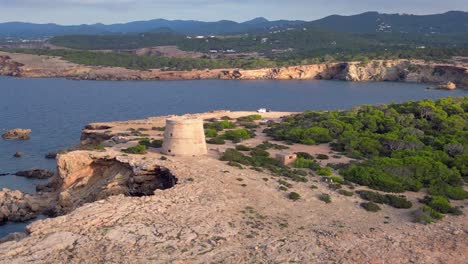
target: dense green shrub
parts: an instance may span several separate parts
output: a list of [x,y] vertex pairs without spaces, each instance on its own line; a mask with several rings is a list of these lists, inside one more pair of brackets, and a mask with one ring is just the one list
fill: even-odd
[[321,176],[328,176],[332,175],[332,169],[329,167],[323,167],[325,168],[320,168],[317,170],[316,171],[317,174]]
[[251,149],[251,148],[244,145],[236,145],[236,150],[243,151],[250,151]]
[[270,141],[264,141],[264,142],[256,147],[261,148],[266,150],[270,149],[281,150],[289,149],[289,147],[282,145],[277,144],[269,142]]
[[318,196],[319,200],[320,200],[326,203],[331,203],[331,199],[330,195],[326,194],[321,194],[320,196],[319,194],[319,198]]
[[241,126],[247,129],[255,129],[259,127],[260,126],[253,122],[239,122],[239,124],[238,122],[239,126]]
[[342,189],[337,192],[343,195],[346,196],[347,196],[349,197],[354,195],[354,194],[353,192]]
[[285,117],[282,123],[275,124],[264,131],[277,140],[311,144],[328,141],[334,150],[341,152],[347,156],[364,160],[349,166],[344,166],[339,169],[345,180],[367,186],[374,189],[389,192],[419,191],[426,187],[431,195],[440,195],[450,199],[464,200],[468,198],[468,193],[463,188],[464,181],[468,180],[468,154],[466,154],[468,124],[466,115],[468,111],[468,96],[457,98],[444,98],[437,101],[425,100],[417,102],[410,101],[406,103],[374,106],[364,105],[345,111],[315,112],[311,111]]
[[129,154],[146,154],[147,152],[147,146],[143,145],[136,145],[138,146],[131,147],[124,149],[120,150],[123,152]]
[[360,203],[361,207],[370,212],[376,212],[381,210],[381,209],[376,203],[372,202],[363,202],[365,203]]
[[210,129],[205,129],[205,136],[209,138],[213,138],[218,136],[218,131],[216,129],[212,129],[208,128]]
[[225,161],[231,161],[239,163],[245,165],[251,165],[252,163],[251,159],[243,154],[237,150],[233,149],[227,149],[223,154],[220,159],[220,160]]
[[235,123],[232,122],[228,120],[223,120],[221,121],[216,121],[204,124],[205,129],[213,129],[217,131],[222,131],[226,129],[232,129],[236,127]]
[[227,164],[230,166],[236,167],[240,169],[243,169],[243,167],[240,163],[233,161],[229,161]]
[[295,201],[300,199],[301,198],[300,194],[299,194],[295,192],[291,192],[290,194],[289,192],[288,198]]
[[250,122],[258,120],[261,120],[262,118],[262,116],[257,114],[253,115],[246,116],[242,117],[239,117],[237,120],[240,122]]
[[342,185],[339,183],[331,183],[327,186],[332,190],[337,190],[342,188]]
[[224,139],[220,137],[216,137],[212,138],[208,140],[207,139],[207,143],[217,145],[224,145],[226,143]]
[[329,158],[329,156],[325,154],[317,154],[316,157],[317,159],[322,160],[328,160]]
[[337,183],[344,184],[344,180],[340,177],[336,176],[332,176],[330,177],[329,177],[332,181],[333,182]]
[[409,201],[404,197],[397,196],[395,195],[385,194],[381,194],[376,192],[368,191],[358,191],[357,193],[359,194],[362,199],[381,204],[386,204],[391,206],[395,208],[403,208],[407,209],[412,207],[412,203]]
[[431,197],[427,196],[421,201],[431,208],[438,212],[443,214],[447,214],[447,213],[455,215],[460,215],[464,213],[458,208],[454,207],[451,205],[449,200],[443,196],[433,196]]
[[314,166],[312,165],[316,163],[315,162],[314,160],[305,159],[301,157],[300,157],[296,159],[293,164],[293,167],[298,168],[310,168]]
[[163,140],[159,139],[153,140],[152,141],[148,138],[143,138],[139,140],[139,144],[141,145],[145,145],[147,147],[157,148],[161,148],[163,144]]
[[429,224],[441,219],[443,219],[444,215],[438,212],[432,208],[426,205],[425,205],[418,208],[420,209],[415,212],[415,217],[414,221],[420,223],[425,224]]
[[299,159],[300,158],[301,158],[309,160],[313,160],[314,158],[311,154],[304,152],[297,152],[295,153]]
[[226,131],[224,135],[222,135],[222,138],[225,139],[230,140],[236,143],[246,140],[251,138],[251,134],[245,129],[235,129],[237,130],[232,130]]

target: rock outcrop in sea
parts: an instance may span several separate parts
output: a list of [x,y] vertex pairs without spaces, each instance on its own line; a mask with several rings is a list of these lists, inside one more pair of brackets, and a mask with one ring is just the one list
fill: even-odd
[[26,129],[16,128],[18,129],[13,129],[8,131],[2,135],[2,138],[8,140],[17,139],[22,140],[26,140],[30,138],[30,133],[33,131],[30,129]]

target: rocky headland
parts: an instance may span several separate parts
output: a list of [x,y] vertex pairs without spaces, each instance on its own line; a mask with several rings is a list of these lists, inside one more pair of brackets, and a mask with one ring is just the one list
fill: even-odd
[[232,79],[245,80],[302,80],[315,79],[353,81],[391,81],[414,82],[441,85],[445,85],[450,82],[454,84],[456,88],[468,88],[468,66],[460,63],[444,64],[414,60],[376,60],[365,64],[358,62],[326,63],[321,64],[276,68],[268,68],[252,70],[234,69],[224,69],[181,71],[164,71],[157,69],[144,71],[113,67],[89,66],[74,64],[55,57],[0,52],[0,75],[13,76],[27,78],[37,78],[60,77],[79,80],[185,80],[208,79],[219,79],[228,80]]
[[[386,205],[377,213],[365,212],[359,205],[360,199],[356,196],[343,196],[329,189],[326,183],[313,179],[314,189],[310,187],[311,183],[290,182],[290,189],[301,194],[301,199],[294,201],[288,198],[287,193],[278,189],[279,178],[265,172],[230,166],[219,160],[219,155],[229,146],[208,145],[208,155],[202,157],[164,156],[155,148],[150,148],[146,154],[139,155],[122,153],[122,149],[135,145],[141,137],[160,139],[167,116],[128,121],[90,124],[82,132],[81,149],[57,155],[57,172],[46,185],[39,187],[40,192],[33,196],[5,190],[1,197],[8,208],[19,202],[27,200],[21,208],[27,208],[18,217],[30,218],[29,212],[52,210],[57,217],[36,221],[28,226],[28,235],[16,234],[0,244],[0,263],[169,263],[384,263],[461,263],[468,255],[468,233],[465,217],[448,216],[442,221],[428,226],[411,222],[414,209],[396,209]],[[325,162],[349,162],[349,158],[336,156],[328,145],[308,146],[298,144],[290,147],[295,151],[305,151],[315,154],[328,154],[332,157]],[[236,118],[255,113],[221,111],[187,116],[206,120],[225,117]],[[268,139],[259,127],[255,138],[242,143],[252,147]],[[263,113],[263,117],[276,122],[289,113]],[[324,193],[329,194],[334,203],[325,203],[317,197]],[[45,208],[30,205],[31,201],[47,201]],[[415,202],[419,194],[409,193],[407,198]]]

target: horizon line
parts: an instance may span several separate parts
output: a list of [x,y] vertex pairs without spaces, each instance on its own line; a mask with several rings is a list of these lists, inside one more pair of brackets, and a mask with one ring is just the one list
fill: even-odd
[[360,15],[368,13],[376,13],[384,15],[396,15],[421,16],[425,16],[445,14],[453,12],[458,12],[467,13],[468,11],[460,10],[450,10],[445,12],[435,13],[422,14],[402,13],[387,13],[376,11],[367,11],[350,15],[333,14],[329,15],[316,19],[312,20],[290,19],[284,19],[286,18],[278,19],[270,19],[263,16],[256,17],[248,20],[243,21],[226,19],[216,20],[210,21],[190,19],[174,19],[158,18],[138,20],[129,20],[124,22],[104,23],[100,22],[92,23],[70,24],[62,24],[53,22],[41,23],[32,22],[24,21],[8,21],[0,22],[0,24],[17,23],[44,25],[70,26],[85,26],[102,25],[106,26],[111,25],[125,24],[139,22],[145,22],[157,20],[176,21],[182,21],[214,23],[224,21],[228,21],[237,23],[242,24],[257,19],[265,19],[269,22],[280,21],[282,20],[287,21],[293,21],[310,22],[320,20],[328,17],[335,16],[339,16],[348,17]]

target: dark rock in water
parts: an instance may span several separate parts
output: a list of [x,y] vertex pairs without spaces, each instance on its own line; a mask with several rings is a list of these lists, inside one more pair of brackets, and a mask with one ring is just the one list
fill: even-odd
[[18,241],[22,240],[22,239],[27,237],[27,235],[26,233],[18,232],[14,232],[16,233],[12,233],[2,238],[0,238],[0,244],[12,241]]
[[13,156],[17,158],[19,158],[23,156],[23,153],[21,152],[16,152]]
[[21,129],[17,128],[17,129],[10,130],[3,134],[2,137],[4,139],[17,139],[26,140],[30,138],[30,133],[33,131],[30,129]]
[[46,179],[52,177],[54,174],[54,172],[42,169],[33,169],[31,170],[23,171],[19,171],[14,174],[17,176],[29,178],[40,179]]
[[57,155],[57,153],[55,152],[50,152],[46,154],[45,157],[47,159],[56,159]]
[[0,173],[0,176],[5,176],[10,175],[10,173]]

